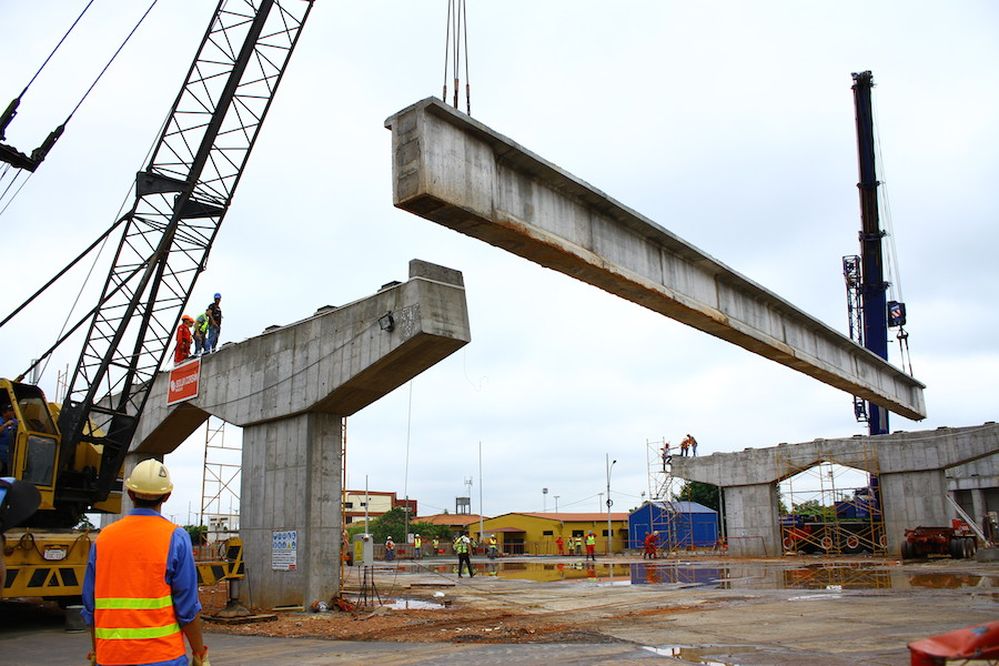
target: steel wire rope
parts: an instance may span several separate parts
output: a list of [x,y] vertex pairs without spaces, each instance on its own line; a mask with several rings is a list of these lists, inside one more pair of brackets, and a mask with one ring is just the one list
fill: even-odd
[[61,46],[66,39],[92,5],[95,0],[90,0],[62,37],[36,72],[31,78],[28,83],[18,97],[18,100],[26,94],[29,88]]
[[[76,263],[89,253],[100,242],[100,246],[88,271],[83,280],[62,327],[56,337],[56,342],[44,353],[45,362],[39,374],[39,380],[43,376],[51,359],[52,352],[65,341],[64,333],[72,316],[100,258],[104,251],[108,239],[113,230],[126,220],[123,214],[135,186],[133,181],[126,191],[115,217],[115,221],[108,230],[67,266],[0,323],[0,328],[63,275]],[[148,163],[152,156],[159,142],[158,138],[162,133],[169,121],[170,113],[168,112],[147,151],[142,163]],[[74,332],[88,317],[93,315],[103,302],[89,312],[72,328]],[[109,296],[119,291],[124,283],[116,288]]]
[[889,261],[889,289],[896,300],[903,301],[900,267],[898,261],[893,221],[887,183],[887,172],[881,146],[879,123],[879,111],[875,100],[873,107],[873,121],[878,164],[882,175],[880,197],[884,212],[884,221],[888,239]]
[[461,23],[461,8],[462,0],[455,0],[455,21],[454,40],[455,42],[453,51],[454,67],[453,71],[454,79],[454,100],[453,104],[454,108],[458,109],[458,96],[460,64],[460,49],[461,41],[460,37]]
[[[153,0],[149,6],[128,34],[74,107],[63,123],[51,134],[50,138],[66,126],[106,72],[144,21],[159,0]],[[54,54],[93,2],[91,0],[80,15],[63,37],[52,52],[29,82],[16,101],[22,97]],[[4,213],[30,179],[32,172],[22,183],[0,210],[0,217]],[[0,196],[1,202],[10,186]],[[11,184],[17,180],[16,175]],[[44,154],[38,161],[44,158]]]
[[144,21],[159,0],[153,0],[138,21],[133,27],[87,90],[73,109],[63,124],[67,124],[112,64]]
[[453,1],[448,0],[446,22],[445,48],[443,80],[442,99],[447,104],[447,87],[448,71],[450,47],[450,31],[452,19],[451,17]]
[[460,0],[464,11],[464,32],[463,32],[465,52],[466,95],[466,111],[467,115],[471,116],[470,107],[470,86],[468,50],[468,39],[467,34],[468,30],[467,23],[467,6],[465,0]]
[[[884,212],[884,218],[888,239],[889,289],[893,299],[904,304],[904,299],[901,280],[901,268],[898,258],[890,199],[888,192],[885,163],[881,148],[879,121],[879,111],[876,100],[872,97],[872,121],[874,129],[875,146],[877,153],[877,160],[881,167],[881,173],[885,176],[879,196]],[[903,325],[898,325],[898,332],[896,336],[899,344],[899,352],[903,370],[908,365],[909,376],[914,376],[908,342],[909,335],[905,330]]]

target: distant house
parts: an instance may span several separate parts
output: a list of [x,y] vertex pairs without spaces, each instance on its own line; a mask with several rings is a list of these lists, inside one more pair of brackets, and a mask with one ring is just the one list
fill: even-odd
[[[596,536],[596,554],[607,553],[608,525],[608,514],[604,513],[509,513],[483,521],[483,533],[487,539],[490,534],[495,534],[501,553],[509,555],[558,555],[556,539],[561,535],[568,551],[568,538],[577,536],[582,537],[592,531]],[[611,552],[622,552],[626,544],[628,513],[611,513]],[[469,530],[473,538],[481,542],[477,521]]]
[[344,512],[346,525],[358,523],[363,523],[366,514],[371,520],[386,513],[390,510],[397,507],[409,507],[410,515],[415,515],[417,508],[416,500],[399,499],[396,492],[381,491],[348,490],[344,491]]
[[659,546],[670,550],[710,547],[718,542],[718,520],[716,511],[698,503],[686,501],[646,501],[643,505],[633,511],[628,517],[628,539],[630,548],[639,549],[643,547],[646,535],[652,531],[659,531]]
[[489,518],[475,514],[469,514],[445,513],[413,518],[410,520],[414,523],[428,523],[434,525],[442,525],[450,528],[452,535],[456,535],[464,530],[470,530],[473,524],[477,526],[480,520],[489,520]]

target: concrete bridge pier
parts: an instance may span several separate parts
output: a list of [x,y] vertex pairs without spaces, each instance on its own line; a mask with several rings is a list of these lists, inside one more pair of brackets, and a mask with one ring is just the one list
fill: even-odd
[[774,482],[748,485],[724,487],[724,506],[729,554],[736,556],[775,556],[782,553],[780,542],[778,496]]
[[340,307],[324,306],[313,315],[291,325],[270,327],[262,334],[203,357],[198,396],[178,405],[167,405],[168,373],[158,374],[134,439],[126,472],[140,460],[170,453],[211,415],[243,428],[240,498],[240,534],[243,540],[248,585],[241,586],[243,604],[267,608],[329,599],[337,593],[342,526],[341,519],[343,420],[452,354],[471,340],[462,273],[456,270],[413,259],[407,282],[389,282],[373,295]]
[[947,482],[944,468],[890,473],[881,472],[879,482],[883,504],[883,518],[888,550],[892,553],[899,553],[906,529],[921,526],[949,526],[953,510],[946,501],[947,491]]
[[[245,427],[243,433],[243,474],[246,480],[242,485],[240,503],[240,529],[246,560],[256,564],[249,568],[251,602],[258,605],[264,599],[301,600],[306,605],[316,600],[328,600],[337,593],[339,566],[341,523],[340,500],[341,495],[343,418],[337,415],[321,413],[305,413],[277,421]],[[275,532],[296,532],[294,569],[290,570],[288,561],[274,561],[281,553],[276,552]],[[266,596],[258,600],[256,590],[266,590]]]

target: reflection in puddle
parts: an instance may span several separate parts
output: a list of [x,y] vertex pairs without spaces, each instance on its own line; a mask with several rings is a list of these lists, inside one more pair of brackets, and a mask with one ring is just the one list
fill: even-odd
[[[656,585],[678,587],[702,587],[716,589],[790,589],[835,591],[854,590],[923,588],[945,589],[978,588],[999,588],[999,576],[934,572],[915,573],[879,562],[850,562],[816,563],[792,567],[754,563],[703,563],[664,560],[637,563],[520,561],[514,562],[475,562],[476,575],[541,582],[586,581],[602,586],[633,585]],[[419,569],[442,574],[457,574],[454,563],[418,564]]]
[[383,604],[384,607],[395,610],[439,610],[445,607],[443,604],[435,602],[415,599],[398,598],[390,603]]
[[642,648],[659,656],[674,657],[679,661],[686,663],[702,664],[712,666],[738,666],[733,662],[725,662],[719,661],[703,656],[703,651],[684,646],[661,646],[657,647],[645,646]]

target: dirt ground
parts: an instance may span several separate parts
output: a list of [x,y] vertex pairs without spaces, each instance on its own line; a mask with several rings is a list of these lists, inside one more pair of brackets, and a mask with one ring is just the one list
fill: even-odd
[[[374,604],[351,611],[310,612],[301,608],[278,612],[272,621],[232,625],[207,622],[207,631],[230,634],[417,643],[587,643],[632,642],[693,663],[792,663],[821,656],[821,663],[908,663],[907,642],[933,634],[999,619],[999,565],[945,559],[912,563],[881,559],[796,557],[771,560],[743,560],[696,558],[652,561],[618,558],[589,567],[571,558],[521,558],[490,565],[477,563],[479,576],[459,579],[446,561],[376,567],[374,581],[383,605]],[[225,604],[225,588],[201,590],[206,617]],[[355,603],[361,594],[353,571],[346,583],[344,598]]]

